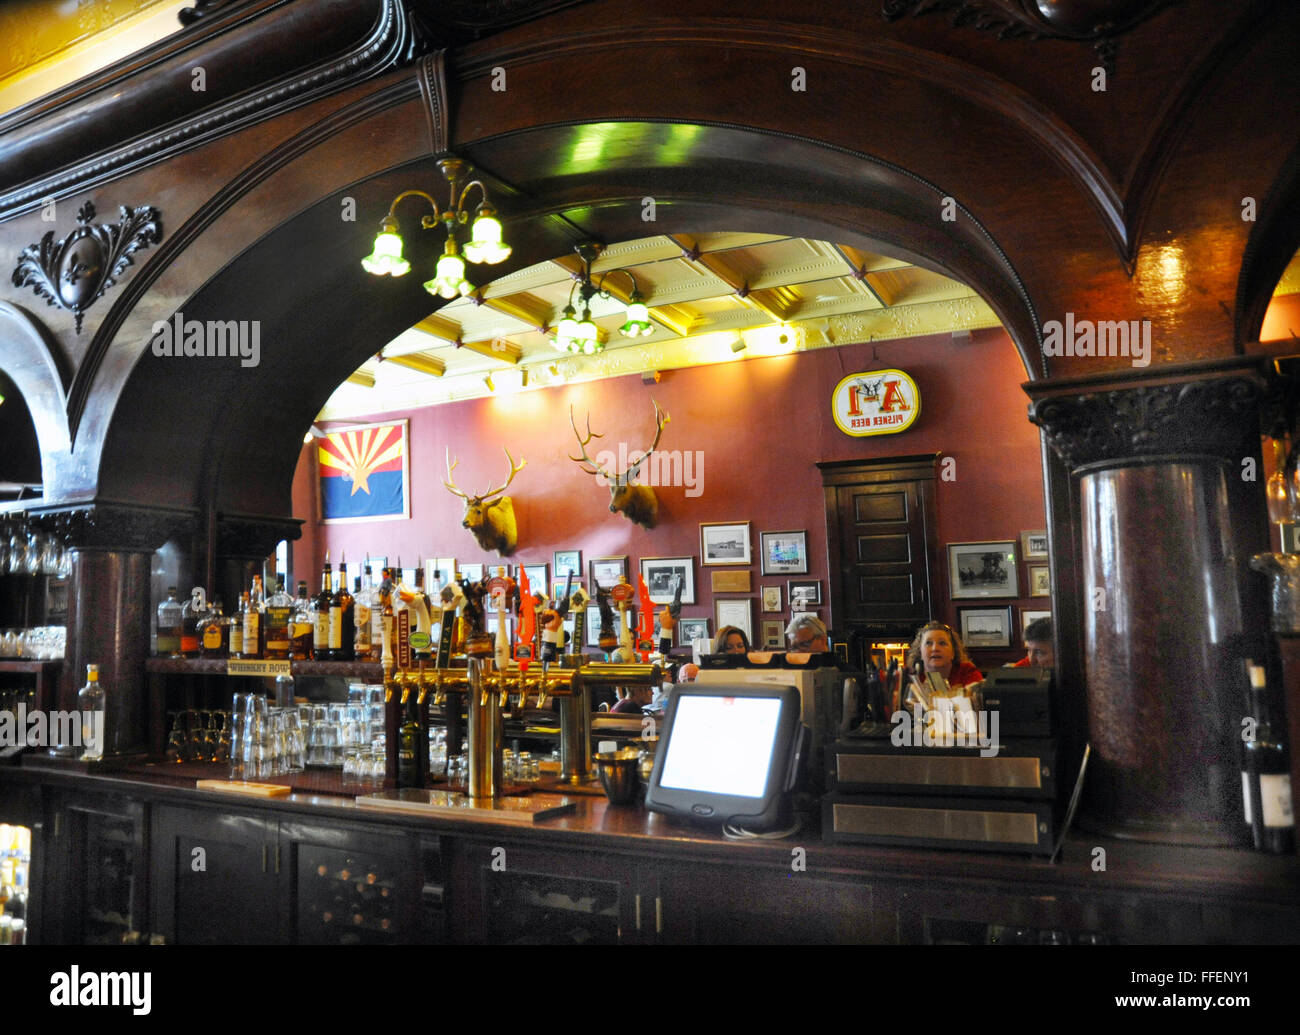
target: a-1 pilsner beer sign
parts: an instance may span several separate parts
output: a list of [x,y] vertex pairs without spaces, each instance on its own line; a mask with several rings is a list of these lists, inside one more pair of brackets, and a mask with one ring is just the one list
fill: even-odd
[[920,413],[921,403],[919,390],[910,376],[898,369],[886,369],[852,374],[842,379],[835,388],[832,398],[832,413],[837,426],[845,433],[852,436],[866,436],[901,432],[910,427]]

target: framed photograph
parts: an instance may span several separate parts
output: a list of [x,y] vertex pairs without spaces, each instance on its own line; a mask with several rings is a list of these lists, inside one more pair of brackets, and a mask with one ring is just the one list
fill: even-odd
[[321,520],[325,523],[338,523],[406,519],[410,517],[408,420],[401,419],[332,429],[316,441],[317,481]]
[[612,557],[594,558],[589,561],[589,576],[588,591],[594,593],[594,585],[597,581],[603,587],[607,589],[611,588],[619,583],[620,577],[628,576],[628,556]]
[[990,608],[959,608],[960,634],[963,642],[968,648],[992,647],[1011,647],[1012,623],[1011,606]]
[[1052,616],[1051,610],[1035,610],[1023,608],[1020,611],[1020,624],[1021,642],[1024,643],[1024,632],[1032,622],[1045,618],[1049,620]]
[[764,613],[780,613],[782,609],[782,597],[781,586],[762,586],[761,606]]
[[[434,569],[440,573],[444,584],[448,581],[454,581],[457,573],[457,566],[455,557],[447,557],[445,558],[437,558],[433,565]],[[426,585],[428,585],[429,573],[426,571]],[[429,562],[425,562],[427,567]]]
[[1050,577],[1050,569],[1048,565],[1029,565],[1028,570],[1030,587],[1029,592],[1029,597],[1047,597],[1051,596]]
[[1049,556],[1048,549],[1048,539],[1046,531],[1021,531],[1021,544],[1022,558],[1027,561],[1032,560],[1048,560]]
[[744,522],[710,523],[701,523],[701,560],[703,565],[739,565],[751,563],[751,550],[749,521]]
[[792,612],[806,611],[812,608],[821,606],[822,602],[820,580],[788,580],[789,606]]
[[480,582],[484,576],[484,565],[481,563],[461,563],[459,573],[467,583]]
[[951,543],[947,545],[950,580],[950,599],[1015,597],[1019,595],[1014,541],[989,541],[981,542]]
[[577,579],[583,576],[580,550],[566,550],[564,551],[555,551],[553,555],[553,564],[556,581],[563,581],[571,571]]
[[[563,580],[555,580],[552,585],[551,599],[557,601],[563,597],[567,583],[567,577]],[[579,588],[583,588],[585,593],[584,579],[580,578],[574,578],[572,586],[571,593],[575,593]]]
[[651,601],[656,604],[671,604],[678,581],[682,584],[681,602],[685,605],[692,605],[696,603],[695,586],[694,557],[640,558],[640,571],[649,591]]
[[708,626],[709,618],[683,618],[679,620],[677,631],[678,635],[677,640],[678,644],[688,645],[697,639],[707,639],[709,635]]
[[766,650],[781,650],[785,648],[784,625],[780,620],[763,620],[761,624],[762,636],[762,643],[755,645]]
[[774,574],[802,574],[808,572],[807,533],[803,530],[760,532],[761,556],[761,573],[765,575]]
[[742,599],[718,599],[714,601],[715,611],[715,618],[718,630],[728,625],[734,626],[744,631],[751,646],[755,641],[752,617],[752,597]]

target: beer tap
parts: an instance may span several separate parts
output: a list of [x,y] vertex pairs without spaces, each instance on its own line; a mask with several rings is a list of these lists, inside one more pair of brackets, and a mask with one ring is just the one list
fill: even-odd
[[521,712],[525,709],[527,693],[525,680],[534,654],[534,636],[536,629],[536,602],[531,591],[527,573],[521,565],[518,586],[519,620],[513,657],[520,668],[519,707]]

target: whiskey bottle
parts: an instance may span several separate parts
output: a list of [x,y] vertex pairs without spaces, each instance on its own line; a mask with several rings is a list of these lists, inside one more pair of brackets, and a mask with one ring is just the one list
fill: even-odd
[[226,618],[223,612],[222,598],[216,597],[203,620],[199,623],[198,630],[201,656],[205,658],[223,658],[228,655],[229,647],[226,629]]
[[354,643],[355,639],[354,611],[355,601],[348,587],[346,561],[341,561],[339,568],[338,588],[331,598],[330,605],[328,634],[329,638],[328,657],[336,661],[351,661],[355,659]]
[[251,589],[246,599],[245,608],[241,616],[243,621],[243,637],[241,657],[249,659],[256,659],[263,656],[263,616],[262,612],[263,598],[262,580],[260,575],[254,575]]
[[311,599],[308,594],[306,581],[300,580],[297,585],[297,597],[291,620],[291,640],[290,657],[295,660],[307,660],[312,657],[314,622]]
[[314,621],[313,642],[314,657],[319,661],[329,658],[329,634],[330,608],[333,590],[332,579],[332,568],[327,551],[321,575],[321,589],[314,599],[313,604]]
[[206,616],[208,609],[205,591],[202,587],[194,587],[190,597],[182,604],[179,654],[184,657],[196,657],[199,653],[198,624]]
[[180,650],[182,617],[182,607],[177,598],[177,587],[169,586],[167,598],[159,605],[157,615],[157,629],[156,650],[159,657],[183,657]]
[[372,648],[373,610],[373,599],[372,574],[370,565],[366,563],[354,594],[354,646],[355,656],[358,661],[378,660]]
[[290,658],[291,645],[291,625],[293,614],[294,602],[285,589],[284,576],[278,576],[276,591],[267,602],[265,612],[265,658],[281,660]]
[[229,658],[238,659],[244,657],[243,646],[244,614],[248,606],[248,592],[244,591],[241,595],[239,607],[228,623],[229,634],[228,649]]

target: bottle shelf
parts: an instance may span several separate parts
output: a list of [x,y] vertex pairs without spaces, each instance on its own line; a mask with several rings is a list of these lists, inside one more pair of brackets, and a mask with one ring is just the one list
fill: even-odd
[[[291,661],[291,673],[295,676],[330,676],[363,679],[378,683],[382,680],[382,665],[377,662],[303,661]],[[145,660],[146,672],[160,674],[227,675],[227,659],[221,659],[152,657]]]
[[45,660],[14,658],[0,659],[0,673],[51,673],[58,670],[64,664],[62,659]]

